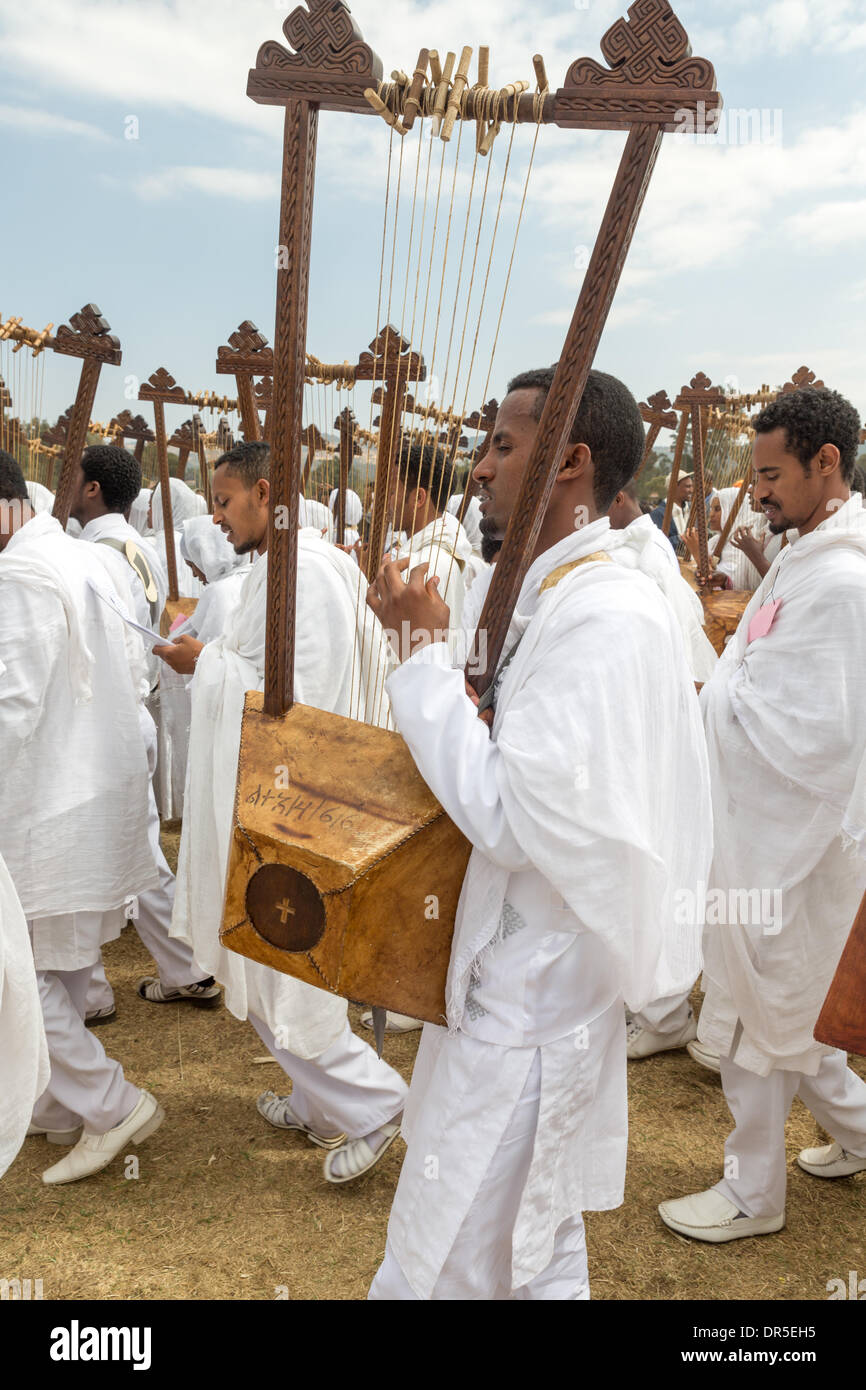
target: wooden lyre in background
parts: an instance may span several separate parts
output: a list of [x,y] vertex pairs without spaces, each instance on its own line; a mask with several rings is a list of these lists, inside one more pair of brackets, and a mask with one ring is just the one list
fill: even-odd
[[[234,828],[221,939],[227,947],[345,997],[441,1022],[454,916],[470,847],[425,786],[403,741],[396,734],[293,703],[298,507],[308,286],[318,110],[384,115],[399,135],[427,116],[446,139],[457,121],[476,122],[479,154],[500,122],[628,132],[626,143],[479,623],[466,674],[479,695],[491,684],[660,148],[664,131],[674,130],[684,111],[719,107],[712,65],[690,54],[687,35],[665,0],[637,0],[600,40],[607,67],[587,58],[572,62],[561,89],[550,92],[541,58],[534,59],[538,90],[531,94],[521,82],[498,94],[486,89],[486,57],[476,86],[468,87],[469,48],[456,68],[422,48],[413,75],[382,84],[382,67],[341,0],[313,0],[293,11],[282,28],[294,51],[274,42],[261,47],[247,89],[253,100],[285,107],[279,243],[287,251],[278,270],[271,451],[271,505],[282,509],[284,524],[269,531],[265,693],[247,695],[242,731]],[[395,392],[390,417],[383,406],[370,555],[371,571],[382,554],[397,439]],[[415,380],[422,363],[402,366],[415,349],[396,329],[388,329],[394,382]],[[436,864],[437,917],[424,910],[431,864]],[[276,797],[272,791],[275,765],[288,767],[290,792]],[[373,343],[371,371],[377,370],[385,345]]]
[[35,356],[49,349],[60,356],[80,359],[81,367],[75,400],[63,420],[63,427],[52,440],[63,450],[63,461],[56,489],[53,514],[65,528],[68,520],[75,472],[81,458],[90,428],[93,407],[102,365],[120,365],[122,354],[119,339],[110,332],[110,325],[96,305],[91,302],[70,317],[69,324],[60,326],[54,336],[50,334],[51,325],[38,333],[23,326],[20,319],[11,319],[0,326],[0,339],[14,341],[17,347],[29,347]]

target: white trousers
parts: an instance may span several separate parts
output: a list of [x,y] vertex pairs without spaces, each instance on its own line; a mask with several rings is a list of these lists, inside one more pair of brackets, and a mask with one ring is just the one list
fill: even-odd
[[127,1117],[140,1099],[140,1091],[126,1080],[120,1063],[108,1057],[98,1039],[84,1024],[85,1003],[92,965],[73,971],[36,971],[51,1068],[48,1086],[34,1107],[33,1122],[40,1127],[53,1130],[72,1130],[82,1123],[87,1131],[99,1134],[106,1132]]
[[689,1000],[691,991],[684,994],[665,998],[651,1002],[640,1012],[633,1015],[636,1022],[649,1031],[665,1036],[677,1034],[687,1025],[691,1009]]
[[785,1210],[787,1171],[785,1140],[785,1123],[796,1094],[829,1134],[849,1152],[866,1157],[866,1084],[848,1067],[846,1053],[836,1050],[823,1057],[816,1076],[806,1076],[797,1072],[777,1070],[761,1077],[724,1058],[720,1058],[722,1086],[736,1126],[725,1143],[725,1178],[715,1187],[749,1217],[776,1216]]
[[[162,851],[159,838],[160,824],[152,784],[149,784],[148,837],[159,875],[159,886],[138,895],[138,914],[133,923],[140,939],[155,961],[160,981],[167,990],[181,988],[200,981],[208,976],[195,962],[191,948],[187,943],[169,935],[175,892],[175,880]],[[86,1001],[87,1013],[114,1004],[114,994],[100,962],[95,969]]]
[[[551,1261],[544,1270],[516,1291],[512,1290],[512,1237],[533,1155],[540,1106],[541,1084],[541,1057],[538,1051],[523,1091],[479,1189],[439,1275],[432,1294],[434,1300],[465,1301],[543,1300],[550,1301],[576,1301],[590,1299],[584,1225],[580,1214],[562,1221],[557,1231]],[[417,1300],[389,1244],[367,1297],[373,1301]]]
[[249,1019],[265,1046],[292,1081],[291,1106],[298,1118],[319,1134],[328,1135],[345,1132],[349,1139],[363,1137],[402,1114],[409,1089],[398,1073],[376,1054],[375,1050],[354,1034],[347,1020],[340,1037],[324,1052],[314,1059],[301,1059],[279,1046],[273,1032],[262,1019],[251,1013]]

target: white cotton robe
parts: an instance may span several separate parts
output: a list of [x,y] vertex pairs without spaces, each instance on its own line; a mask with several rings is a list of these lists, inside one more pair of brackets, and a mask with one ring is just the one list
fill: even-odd
[[[463,670],[452,668],[445,643],[423,649],[388,679],[394,717],[426,781],[473,845],[458,908],[446,993],[448,1031],[426,1025],[403,1125],[409,1144],[389,1228],[389,1244],[416,1295],[429,1298],[540,1050],[542,1082],[538,1131],[509,1252],[513,1287],[520,1287],[547,1268],[559,1224],[584,1209],[609,1209],[623,1200],[627,1123],[621,998],[634,1008],[690,986],[699,970],[700,923],[675,921],[675,892],[683,884],[697,885],[710,864],[711,834],[707,764],[698,706],[676,619],[655,584],[616,557],[630,541],[603,517],[545,552],[527,573],[508,635],[506,653],[521,643],[499,682],[492,737],[464,693]],[[601,551],[612,557],[575,567],[544,593],[539,586],[557,568]],[[424,1154],[437,1156],[437,1182],[424,1169]],[[464,1122],[474,1097],[483,1096],[468,1133]],[[612,1010],[618,1010],[618,1028],[608,1030]]]
[[[245,692],[264,688],[267,555],[256,556],[227,635],[208,644],[199,658],[192,688],[193,701],[183,833],[179,858],[172,932],[192,944],[197,962],[224,985],[226,1007],[240,1020],[253,1013],[280,1035],[284,1050],[306,1059],[319,1056],[338,1038],[346,1022],[347,1002],[222,948],[219,938],[233,817],[239,745]],[[358,571],[347,555],[322,540],[308,537],[299,535],[294,696],[298,702],[346,715],[357,715],[360,672],[372,687],[377,669],[384,672],[388,660],[381,628],[358,600]],[[359,630],[365,632],[364,653],[359,650]]]
[[[729,538],[719,556],[718,572],[728,575],[735,590],[754,590],[760,582],[760,576],[756,567],[743,551],[734,546]],[[745,526],[751,527],[757,539],[761,539],[766,529],[766,519],[763,513],[756,513],[752,509],[746,496],[737,513],[733,529]],[[740,494],[738,486],[718,490],[717,494],[722,508],[721,520],[723,529]],[[719,536],[711,543],[711,554],[716,555]]]
[[630,542],[621,551],[621,561],[633,565],[656,583],[671,605],[681,629],[687,658],[694,680],[700,684],[710,679],[719,658],[704,630],[704,611],[700,599],[683,577],[672,547],[647,514],[636,519],[625,530]]
[[132,897],[156,885],[159,879],[147,840],[147,759],[137,713],[142,672],[132,670],[127,626],[89,588],[90,579],[104,589],[111,586],[94,548],[66,536],[53,516],[35,517],[17,530],[0,556],[0,675],[0,765],[4,769],[0,817],[0,849],[33,932],[36,969],[74,970],[95,962],[99,951],[90,918],[120,910]]
[[[753,597],[701,697],[710,760],[716,828],[714,857],[708,892],[704,976],[705,995],[698,1036],[713,1049],[741,1067],[762,1076],[780,1068],[814,1076],[828,1048],[814,1041],[812,1032],[866,885],[866,738],[862,719],[866,701],[866,515],[856,494],[813,532],[793,541],[778,556]],[[768,636],[748,641],[749,623],[770,597],[782,602]]]
[[307,528],[314,528],[328,540],[333,541],[335,537],[335,523],[333,514],[326,505],[315,499],[304,497],[302,493],[299,498],[299,525],[302,529]]
[[[360,534],[357,528],[363,518],[363,507],[360,497],[352,489],[347,489],[345,500],[345,521],[344,534],[342,543],[348,546],[353,546],[360,540]],[[338,490],[334,489],[330,494],[328,506],[333,518],[334,533],[332,538],[337,541]]]
[[38,516],[52,511],[55,499],[55,495],[45,486],[34,480],[29,480],[26,484],[31,505]]
[[[211,516],[205,515],[185,520],[180,543],[185,573],[190,574],[186,560],[192,561],[207,580],[193,614],[172,630],[172,639],[187,633],[205,644],[225,635],[239,601],[244,582],[251,569],[250,555],[237,555]],[[163,735],[161,746],[163,765],[161,769],[162,799],[174,817],[182,817],[183,811],[191,716],[191,681],[160,662],[159,710]]]
[[25,1138],[35,1102],[48,1084],[50,1067],[33,957],[24,914],[5,864],[0,856],[0,1053],[3,1074],[0,1089],[0,1179],[13,1162]]
[[394,557],[398,560],[409,557],[410,565],[405,576],[407,580],[412,567],[425,561],[428,562],[427,578],[439,577],[439,595],[450,609],[452,629],[459,626],[466,589],[464,571],[473,558],[472,549],[463,527],[448,511],[411,536],[407,542],[398,539],[393,546]]

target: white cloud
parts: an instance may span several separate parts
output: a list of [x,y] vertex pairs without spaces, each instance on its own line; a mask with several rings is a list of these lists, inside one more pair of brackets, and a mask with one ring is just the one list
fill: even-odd
[[[107,4],[102,0],[27,0],[0,0],[0,26],[3,30],[3,62],[45,84],[121,103],[132,115],[153,107],[193,111],[223,122],[270,132],[278,139],[281,130],[280,111],[253,103],[246,95],[247,71],[254,66],[259,46],[268,39],[286,43],[280,27],[294,4],[255,0],[139,0],[126,4]],[[533,79],[531,57],[536,51],[544,54],[552,87],[560,85],[569,61],[584,54],[598,57],[598,40],[622,9],[620,0],[596,0],[584,11],[565,4],[545,13],[516,0],[473,0],[470,14],[463,0],[379,0],[355,15],[369,45],[382,57],[386,76],[395,66],[412,70],[421,40],[444,52],[466,45],[490,44],[492,78],[503,83],[519,77]]]
[[[792,250],[789,232],[816,245],[828,246],[866,237],[866,214],[862,201],[821,200],[827,193],[860,193],[866,181],[866,111],[856,111],[833,127],[814,128],[787,145],[699,145],[687,139],[666,136],[640,220],[624,277],[624,286],[643,289],[658,277],[706,267],[728,272],[756,249],[781,244]],[[548,224],[555,229],[575,228],[575,239],[591,240],[598,227],[617,167],[609,142],[598,141],[571,156],[558,155],[542,164],[534,180],[532,199],[544,204]]]
[[46,136],[61,135],[77,136],[100,141],[109,139],[104,131],[91,124],[39,109],[25,106],[0,105],[0,125],[11,126],[30,134]]
[[851,242],[866,242],[866,198],[856,201],[828,201],[790,217],[787,221],[786,228],[794,239],[821,248],[828,248]]
[[148,175],[134,184],[134,190],[140,198],[150,201],[176,197],[189,193],[197,193],[224,198],[234,198],[244,201],[275,200],[279,193],[279,178],[276,172],[268,173],[232,168],[222,168],[202,166],[174,166],[155,174]]
[[723,27],[701,31],[701,45],[713,59],[735,56],[738,62],[753,60],[770,52],[774,57],[786,55],[799,49],[808,49],[817,52],[846,52],[866,47],[866,23],[863,16],[862,0],[773,0],[757,8],[752,0],[727,1]]

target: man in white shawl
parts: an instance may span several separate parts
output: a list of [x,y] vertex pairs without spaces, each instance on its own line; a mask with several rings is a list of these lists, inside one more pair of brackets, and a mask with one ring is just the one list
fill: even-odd
[[[341,543],[347,547],[357,561],[357,554],[354,548],[360,544],[360,533],[358,529],[363,517],[363,507],[360,498],[356,492],[347,488],[345,497],[344,512],[345,522],[343,539]],[[334,488],[329,495],[328,505],[333,521],[333,539],[337,541],[338,489]]]
[[[173,638],[188,633],[204,644],[224,635],[239,600],[244,581],[250,569],[250,555],[237,555],[221,530],[208,514],[186,519],[182,525],[180,548],[186,567],[204,588],[192,615],[171,628]],[[170,750],[170,766],[166,775],[171,778],[171,802],[174,815],[182,818],[191,716],[191,697],[188,678],[177,674],[163,662],[160,683],[160,712],[167,735],[165,742]]]
[[[180,593],[190,597],[198,597],[201,592],[201,585],[185,567],[181,556],[180,545],[183,522],[190,518],[207,514],[207,503],[204,497],[194,491],[181,479],[172,477],[169,481],[171,499],[176,563]],[[165,532],[161,484],[157,483],[152,490],[148,519],[148,523],[152,529],[156,544],[160,546],[165,566],[165,548],[168,543]]]
[[147,537],[153,534],[152,530],[148,522],[151,500],[151,491],[149,487],[141,486],[137,497],[131,506],[128,519],[132,527],[143,537]]
[[466,561],[463,572],[464,582],[467,594],[477,578],[487,570],[489,563],[482,554],[481,510],[477,496],[472,496],[464,506],[464,493],[449,496],[446,510],[459,521],[463,528],[472,551],[471,557]]
[[324,503],[314,498],[307,498],[300,494],[299,499],[299,526],[303,529],[315,529],[328,540],[333,541],[335,537],[335,528],[334,515]]
[[[612,532],[606,509],[639,463],[645,434],[637,403],[617,379],[593,370],[589,378],[512,620],[494,687],[495,709],[490,730],[444,642],[450,618],[422,564],[405,585],[398,564],[384,564],[367,599],[390,633],[409,634],[419,647],[388,680],[393,716],[424,778],[473,845],[459,903],[446,990],[447,1028],[425,1025],[404,1120],[408,1146],[389,1224],[386,1254],[369,1296],[384,1299],[581,1299],[589,1296],[582,1211],[614,1208],[623,1201],[627,1118],[623,999],[634,1009],[689,985],[699,967],[699,923],[677,924],[672,906],[677,887],[700,882],[710,859],[710,808],[706,758],[698,703],[677,620],[654,582],[619,558],[634,544],[627,531]],[[486,531],[505,535],[553,377],[553,369],[526,373],[513,380],[499,410],[488,454],[475,470]],[[430,892],[444,866],[431,864]]]
[[[133,601],[135,619],[143,626],[155,629],[164,606],[167,588],[165,572],[153,545],[136,532],[125,518],[140,490],[141,468],[132,454],[115,446],[96,445],[85,450],[72,483],[71,513],[82,525],[81,541],[92,543],[120,598]],[[175,881],[161,848],[159,816],[152,783],[157,757],[157,730],[145,703],[162,664],[149,653],[146,659],[147,677],[140,685],[139,724],[151,774],[147,795],[148,837],[159,876],[158,887],[138,896],[133,918],[139,937],[156,962],[159,975],[143,977],[136,986],[139,996],[154,1004],[185,1002],[195,1007],[214,1008],[220,1004],[220,991],[195,962],[189,947],[169,937]],[[87,1021],[93,1025],[115,1018],[114,995],[100,962],[92,973],[87,1000]]]
[[[238,554],[253,554],[253,563],[226,635],[203,645],[186,633],[174,645],[156,650],[176,671],[195,672],[183,833],[180,851],[173,932],[192,943],[197,959],[225,985],[225,1005],[238,1019],[248,1019],[292,1082],[291,1096],[265,1092],[258,1100],[258,1111],[275,1127],[298,1131],[327,1151],[324,1176],[335,1182],[349,1181],[374,1165],[398,1135],[406,1088],[400,1076],[349,1028],[346,1001],[222,948],[219,941],[233,814],[244,692],[264,688],[269,482],[269,446],[253,442],[236,445],[216,462],[213,480],[214,516]],[[364,625],[366,611],[359,599],[358,571],[344,553],[320,539],[299,534],[294,696],[297,701],[345,715],[358,713],[359,699],[376,685],[376,672],[387,670],[381,631]],[[342,1150],[347,1137],[356,1141],[351,1165],[344,1164]]]
[[[633,554],[636,567],[655,581],[673,608],[683,635],[687,660],[696,683],[703,685],[711,676],[719,659],[704,630],[704,610],[699,598],[682,576],[677,558],[670,544],[648,514],[642,513],[636,485],[632,479],[617,495],[609,510],[611,526],[616,530],[627,530],[633,542],[642,541],[640,548],[624,553]],[[627,1053],[630,1060],[643,1059],[663,1051],[679,1049],[696,1039],[697,1028],[689,997],[690,987],[676,996],[652,1001],[638,1014],[626,1013]]]
[[[730,536],[717,556],[716,573],[729,577],[732,589],[754,591],[760,582],[761,575],[745,550],[734,544]],[[719,490],[716,495],[720,508],[719,533],[727,526],[731,512],[736,505],[740,495],[740,487],[727,487]],[[766,529],[763,516],[753,512],[746,496],[740,505],[735,522],[738,527],[759,525],[761,530]],[[711,549],[711,555],[716,556],[718,545],[717,539]]]
[[4,794],[0,803],[0,849],[29,925],[51,1067],[49,1084],[34,1108],[30,1132],[74,1148],[43,1174],[43,1183],[69,1183],[99,1171],[132,1143],[141,1142],[160,1125],[164,1111],[151,1094],[131,1084],[84,1024],[88,982],[103,943],[119,935],[128,898],[155,886],[158,877],[147,837],[147,761],[138,723],[138,694],[130,663],[129,642],[141,643],[93,591],[107,580],[94,548],[67,537],[54,517],[33,515],[22,473],[7,454],[0,458],[0,760]]
[[859,495],[848,492],[860,435],[858,413],[837,392],[811,389],[780,397],[754,421],[755,496],[775,534],[796,527],[800,535],[781,552],[762,581],[702,695],[715,813],[715,853],[706,899],[704,989],[698,1038],[720,1057],[721,1079],[736,1126],[726,1143],[724,1178],[709,1190],[660,1204],[664,1223],[679,1233],[713,1243],[781,1230],[785,1223],[786,1164],[785,1120],[797,1094],[834,1142],[799,1153],[800,1169],[830,1179],[866,1169],[866,1084],[848,1067],[845,1054],[814,1041],[813,1030],[866,885],[866,521]]
[[446,509],[447,493],[447,476],[451,466],[442,449],[431,444],[417,444],[406,438],[400,449],[396,490],[394,533],[405,533],[406,543],[398,537],[392,541],[391,554],[396,559],[409,558],[409,569],[422,562],[428,562],[430,578],[438,576],[440,594],[450,611],[452,627],[459,627],[466,588],[464,573],[467,564],[472,558],[472,548],[462,524]]

